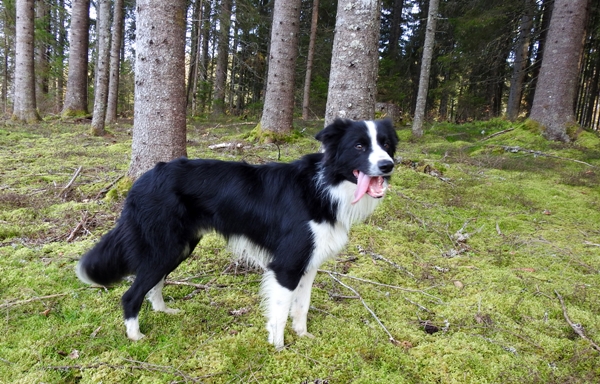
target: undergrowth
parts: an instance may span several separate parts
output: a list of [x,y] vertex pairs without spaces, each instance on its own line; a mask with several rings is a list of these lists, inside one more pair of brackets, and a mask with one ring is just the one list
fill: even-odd
[[[600,341],[600,139],[594,133],[584,132],[570,145],[548,142],[526,125],[495,120],[458,125],[434,124],[421,139],[413,139],[407,129],[399,130],[398,165],[384,203],[367,222],[354,227],[346,250],[324,265],[315,282],[308,327],[317,338],[298,338],[288,327],[285,350],[276,353],[268,342],[259,298],[260,272],[233,260],[220,236],[207,235],[190,258],[169,277],[178,284],[165,287],[166,301],[183,311],[174,315],[152,312],[146,303],[140,315],[140,327],[147,337],[138,343],[126,339],[119,302],[129,282],[105,289],[83,286],[72,272],[78,258],[114,225],[128,186],[121,184],[129,163],[131,127],[125,123],[111,128],[110,136],[90,137],[88,126],[53,121],[25,127],[9,122],[0,127],[0,302],[3,318],[0,328],[0,383],[163,383],[167,382],[370,383],[588,383],[600,381],[600,352],[593,346]],[[293,140],[259,145],[246,140],[257,122],[230,121],[192,121],[188,128],[188,156],[252,162],[289,161],[320,149],[313,137],[323,122],[299,125]]]

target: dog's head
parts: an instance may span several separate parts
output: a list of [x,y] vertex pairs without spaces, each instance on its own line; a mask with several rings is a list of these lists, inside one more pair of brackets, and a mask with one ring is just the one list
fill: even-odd
[[324,164],[329,177],[333,178],[333,183],[339,183],[345,180],[358,184],[354,200],[355,203],[366,193],[375,198],[382,197],[385,191],[385,185],[393,170],[394,164],[393,160],[398,138],[390,120],[364,121],[356,121],[344,119],[337,119],[316,135],[316,139],[322,142],[324,153]]

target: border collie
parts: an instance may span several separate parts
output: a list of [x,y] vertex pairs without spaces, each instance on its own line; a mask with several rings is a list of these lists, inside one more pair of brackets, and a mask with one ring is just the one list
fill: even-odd
[[76,268],[79,279],[87,284],[110,285],[131,274],[137,275],[132,285],[122,297],[126,330],[129,339],[138,340],[145,336],[139,330],[138,315],[146,295],[154,310],[173,313],[178,311],[166,306],[161,293],[167,275],[189,256],[204,234],[212,230],[223,235],[234,253],[265,269],[261,289],[267,320],[268,339],[278,350],[284,347],[284,330],[288,316],[292,318],[292,328],[298,335],[313,337],[307,331],[307,318],[313,281],[320,264],[339,253],[347,242],[352,223],[365,220],[375,209],[384,195],[394,166],[393,158],[398,139],[390,120],[358,121],[338,119],[317,134],[316,139],[322,142],[323,153],[309,154],[289,164],[273,163],[261,165],[213,160],[180,158],[167,163],[161,162],[140,177],[131,188],[115,228],[105,234],[95,246],[82,257]]

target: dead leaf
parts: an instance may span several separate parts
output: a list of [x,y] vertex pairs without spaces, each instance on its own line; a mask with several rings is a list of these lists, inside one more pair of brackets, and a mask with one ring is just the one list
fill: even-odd
[[464,285],[461,281],[457,280],[456,280],[453,282],[456,288],[461,289],[465,286]]

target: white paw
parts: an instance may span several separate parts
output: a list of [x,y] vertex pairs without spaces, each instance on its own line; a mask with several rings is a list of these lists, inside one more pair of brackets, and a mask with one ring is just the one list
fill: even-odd
[[169,314],[176,314],[181,312],[181,310],[179,309],[165,307],[162,311],[161,309],[162,312]]
[[310,333],[305,330],[301,332],[296,332],[298,336],[303,337],[307,337],[311,339],[315,338],[315,336],[314,335]]
[[145,337],[145,335],[138,331],[136,332],[128,332],[127,335],[128,338],[133,341],[138,341]]

